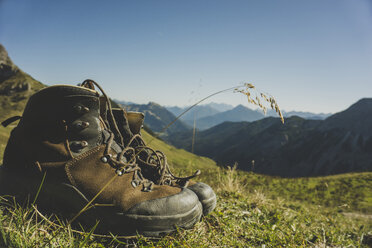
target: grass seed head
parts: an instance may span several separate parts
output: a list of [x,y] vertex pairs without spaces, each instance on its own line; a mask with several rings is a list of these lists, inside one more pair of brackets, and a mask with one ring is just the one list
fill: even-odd
[[[234,93],[239,93],[243,94],[247,96],[248,103],[254,104],[255,105],[262,109],[265,115],[266,115],[268,107],[264,105],[265,100],[270,106],[270,108],[276,111],[280,118],[282,123],[284,124],[284,118],[278,104],[277,103],[274,97],[268,94],[262,93],[264,92],[259,92],[258,90],[253,84],[249,83],[246,83],[242,86],[238,87],[234,89]],[[251,96],[253,93],[255,96],[255,101]]]

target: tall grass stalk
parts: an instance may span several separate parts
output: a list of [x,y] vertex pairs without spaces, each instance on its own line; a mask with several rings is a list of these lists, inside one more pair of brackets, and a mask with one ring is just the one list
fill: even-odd
[[196,113],[194,113],[194,116],[193,129],[192,144],[191,153],[195,154],[194,153],[195,137],[196,135]]
[[219,172],[218,176],[221,187],[218,188],[224,191],[235,193],[241,193],[245,191],[244,188],[245,190],[246,184],[242,183],[241,179],[238,175],[237,170],[237,163],[235,163],[233,167],[228,166],[227,169],[221,170]]

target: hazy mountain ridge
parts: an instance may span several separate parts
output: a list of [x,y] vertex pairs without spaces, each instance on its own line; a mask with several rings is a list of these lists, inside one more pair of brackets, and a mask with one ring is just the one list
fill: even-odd
[[[222,112],[212,115],[197,119],[196,122],[196,127],[201,130],[204,130],[210,128],[226,121],[232,122],[249,121],[254,121],[265,118],[264,114],[248,108],[242,105],[239,105],[234,108],[230,110]],[[191,121],[185,121],[190,125],[191,125]]]
[[[298,116],[305,119],[319,120],[323,120],[330,116],[332,115],[329,113],[316,113],[308,112],[296,111],[292,111],[286,112],[288,111],[283,111],[283,116],[286,117]],[[276,117],[275,113],[274,111],[274,114]]]
[[[243,105],[234,106],[222,103],[210,103],[208,104],[198,105],[193,108],[188,112],[179,118],[190,126],[194,126],[194,118],[195,120],[196,128],[200,130],[204,130],[224,122],[254,121],[262,119],[268,117],[278,117],[277,113],[273,110],[269,109],[266,115],[259,109],[251,109]],[[298,116],[305,119],[321,120],[325,119],[332,114],[321,113],[317,113],[298,111],[287,111],[289,112],[283,110],[283,116],[286,117]],[[176,116],[177,116],[187,109],[189,106],[184,107],[172,106],[166,106],[166,108]]]
[[[226,122],[255,121],[268,117],[276,117],[277,113],[270,109],[265,117],[264,113],[260,110],[253,110],[243,105],[234,106],[222,103],[212,103],[197,105],[181,116],[177,123],[181,122],[180,126],[185,127],[176,127],[177,131],[184,131],[189,128],[193,127],[195,121],[196,128],[200,130],[205,130],[221,123]],[[157,103],[158,107],[155,111],[154,107],[151,111],[150,115],[154,115],[160,118],[162,114],[156,112],[158,111],[165,112],[164,108],[174,115],[173,120],[189,108],[190,106],[183,107],[175,106],[162,106]],[[299,112],[295,111],[287,112],[283,111],[284,117],[298,116],[306,119],[323,120],[331,114],[322,114],[324,113],[317,114],[309,112]],[[116,100],[114,100],[129,110],[139,109],[146,110],[151,106],[148,104],[138,104],[131,102]],[[168,124],[170,123],[171,118],[167,117],[168,123],[160,121],[147,120],[145,117],[145,122],[152,130],[160,130]],[[174,131],[174,127],[172,131]]]
[[[284,176],[313,176],[362,171],[372,171],[372,128],[372,102],[372,98],[368,98],[359,101],[346,110],[331,116],[325,120],[307,120],[296,116],[287,118],[285,124],[281,124],[279,119],[271,117],[259,120],[251,123],[247,122],[234,123],[226,122],[204,131],[198,132],[195,139],[194,150],[196,154],[211,157],[219,163],[225,165],[232,165],[237,161],[241,170],[253,170],[260,173]],[[192,136],[189,132],[168,137],[169,142],[177,146],[190,150]],[[253,169],[251,160],[255,161]]]
[[[188,123],[193,123],[194,119],[198,119],[215,114],[222,112],[220,110],[215,108],[208,104],[206,105],[198,105],[194,107],[184,114],[180,119]],[[182,108],[177,106],[172,106],[174,107],[165,107],[176,116],[178,116],[188,109],[190,107],[186,107]]]

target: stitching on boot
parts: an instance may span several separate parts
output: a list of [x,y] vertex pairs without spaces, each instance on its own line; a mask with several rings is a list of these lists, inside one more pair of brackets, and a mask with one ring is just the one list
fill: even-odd
[[65,141],[65,145],[64,143],[66,149],[68,152],[70,156],[70,159],[73,159],[74,157],[70,148],[68,139],[66,139]]
[[56,167],[65,165],[68,161],[67,159],[66,161],[52,162],[43,162],[39,163],[41,162],[38,163],[42,166],[40,167],[47,167],[51,166],[52,167]]
[[75,186],[77,186],[76,183],[76,182],[72,175],[70,171],[70,167],[74,166],[74,164],[80,160],[85,158],[98,151],[102,148],[104,148],[101,146],[97,146],[99,147],[94,148],[91,150],[78,156],[73,158],[72,160],[67,163],[66,162],[65,170],[68,177],[71,183]]

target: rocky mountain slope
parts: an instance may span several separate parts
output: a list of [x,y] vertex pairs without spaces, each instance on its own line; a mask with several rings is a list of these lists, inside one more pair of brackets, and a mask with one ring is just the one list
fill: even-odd
[[[372,123],[372,98],[367,98],[359,101],[346,110],[331,116],[325,120],[308,120],[298,117],[289,117],[283,126],[278,119],[271,117],[250,123],[246,122],[234,123],[226,122],[207,130],[197,133],[195,140],[194,150],[196,154],[210,157],[216,160],[220,165],[231,165],[237,162],[240,169],[249,171],[253,170],[260,173],[290,177],[328,175],[348,172],[367,171],[372,171]],[[183,134],[168,136],[169,142],[177,146],[190,150],[193,136],[185,132]]]
[[24,108],[28,98],[32,94],[45,86],[20,69],[13,63],[4,47],[0,43],[0,111],[0,122],[11,116],[16,115],[20,115]]

